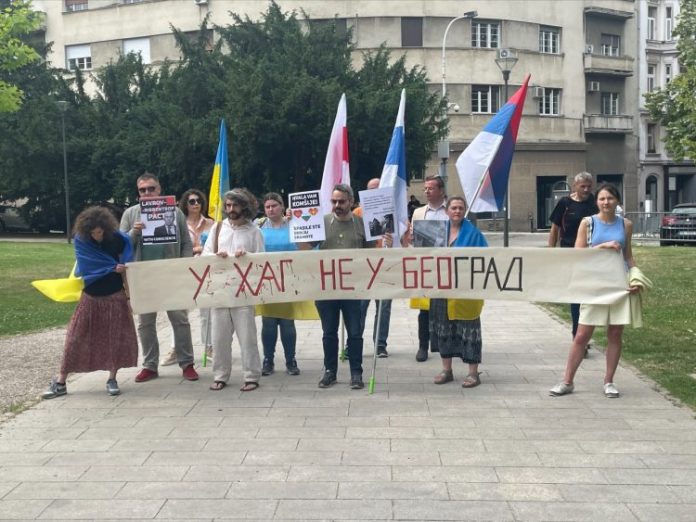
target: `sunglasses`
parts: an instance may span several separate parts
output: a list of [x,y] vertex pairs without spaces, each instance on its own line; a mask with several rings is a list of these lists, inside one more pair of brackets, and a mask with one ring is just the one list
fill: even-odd
[[349,200],[345,199],[331,199],[330,201],[332,205],[337,205],[346,203]]
[[201,200],[196,198],[190,198],[192,199],[188,199],[187,203],[190,205],[199,205],[201,204]]
[[157,189],[157,187],[155,186],[144,186],[146,187],[142,187],[138,188],[138,191],[140,194],[151,193],[155,192]]

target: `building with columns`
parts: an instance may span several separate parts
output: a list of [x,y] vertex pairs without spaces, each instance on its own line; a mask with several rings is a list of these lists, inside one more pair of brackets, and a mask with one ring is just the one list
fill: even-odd
[[[439,0],[402,0],[396,3],[377,0],[348,0],[302,1],[278,0],[282,10],[302,9],[315,21],[335,19],[339,28],[351,29],[358,61],[363,53],[385,43],[395,56],[405,55],[409,66],[417,64],[425,67],[434,92],[441,92],[443,80],[442,56],[444,32],[450,21],[468,11],[477,10],[476,18],[454,21],[446,39],[446,91],[451,104],[449,148],[434,152],[425,172],[415,174],[409,191],[420,197],[423,176],[437,173],[443,156],[450,154],[445,166],[451,194],[462,193],[453,164],[460,153],[504,102],[504,79],[495,61],[502,49],[518,59],[509,76],[509,95],[518,88],[527,72],[531,77],[510,178],[510,204],[511,230],[547,228],[554,192],[579,171],[590,171],[601,181],[612,181],[621,188],[627,210],[643,210],[645,198],[661,198],[659,187],[670,186],[672,175],[664,179],[666,156],[653,157],[644,144],[649,129],[640,96],[645,80],[640,64],[657,62],[644,57],[660,56],[662,66],[674,62],[672,54],[655,51],[664,43],[642,38],[644,21],[652,6],[676,5],[676,0],[541,0],[484,2]],[[206,14],[214,25],[229,24],[229,10],[255,18],[268,8],[266,0],[35,0],[35,6],[46,13],[46,40],[54,42],[50,61],[57,67],[93,71],[123,53],[139,52],[145,62],[156,66],[166,58],[179,59],[169,24],[185,31],[196,31]],[[653,189],[653,171],[658,189]]]

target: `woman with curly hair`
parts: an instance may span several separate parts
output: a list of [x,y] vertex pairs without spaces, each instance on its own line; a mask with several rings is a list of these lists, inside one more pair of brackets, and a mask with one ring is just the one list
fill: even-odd
[[110,395],[118,395],[120,391],[116,378],[117,371],[121,368],[137,366],[138,348],[136,332],[122,275],[125,271],[125,263],[132,259],[132,248],[128,237],[119,231],[119,223],[107,208],[93,206],[82,211],[77,217],[74,228],[74,242],[77,264],[76,274],[83,278],[84,286],[81,297],[67,329],[63,358],[58,376],[54,377],[48,390],[42,395],[45,400],[67,394],[66,379],[69,373],[83,373],[101,370],[110,372],[105,388]]

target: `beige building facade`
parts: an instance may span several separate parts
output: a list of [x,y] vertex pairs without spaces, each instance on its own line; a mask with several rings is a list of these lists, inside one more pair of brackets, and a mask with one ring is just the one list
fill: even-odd
[[[555,194],[579,171],[589,170],[600,180],[612,181],[620,187],[628,210],[639,210],[645,182],[639,178],[639,138],[642,128],[639,94],[639,21],[641,0],[544,0],[475,2],[467,0],[366,0],[278,1],[283,10],[304,9],[313,20],[337,20],[337,25],[351,29],[358,62],[363,51],[375,49],[384,42],[395,56],[406,55],[408,64],[425,66],[434,92],[441,92],[443,80],[442,53],[445,30],[450,21],[468,11],[477,11],[475,18],[454,21],[446,39],[446,91],[450,103],[449,159],[445,163],[450,194],[462,193],[454,165],[456,158],[504,102],[504,80],[495,60],[503,49],[518,59],[509,77],[509,96],[515,92],[528,72],[531,77],[510,178],[510,206],[511,230],[546,229]],[[51,60],[56,67],[94,71],[125,51],[140,52],[146,62],[154,64],[179,57],[169,24],[185,31],[195,31],[208,13],[213,24],[227,24],[229,10],[254,18],[267,9],[267,1],[216,0],[34,0],[37,7],[46,13],[46,39],[54,42]],[[421,198],[422,177],[439,171],[442,160],[435,150],[428,167],[411,180],[411,192]]]

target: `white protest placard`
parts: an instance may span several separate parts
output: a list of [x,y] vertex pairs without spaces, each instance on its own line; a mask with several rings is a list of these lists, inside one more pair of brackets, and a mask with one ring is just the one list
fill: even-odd
[[291,217],[289,226],[290,230],[290,240],[293,242],[308,242],[323,241],[325,238],[324,221],[321,209],[319,191],[308,191],[289,194],[289,206]]
[[139,201],[141,212],[141,221],[144,225],[142,232],[143,245],[164,244],[177,242],[177,209],[175,196],[169,196],[147,197],[141,197]]
[[363,220],[366,238],[369,241],[379,239],[386,233],[394,233],[394,227],[395,205],[393,193],[393,188],[387,187],[369,190],[359,191],[360,204],[363,214]]

